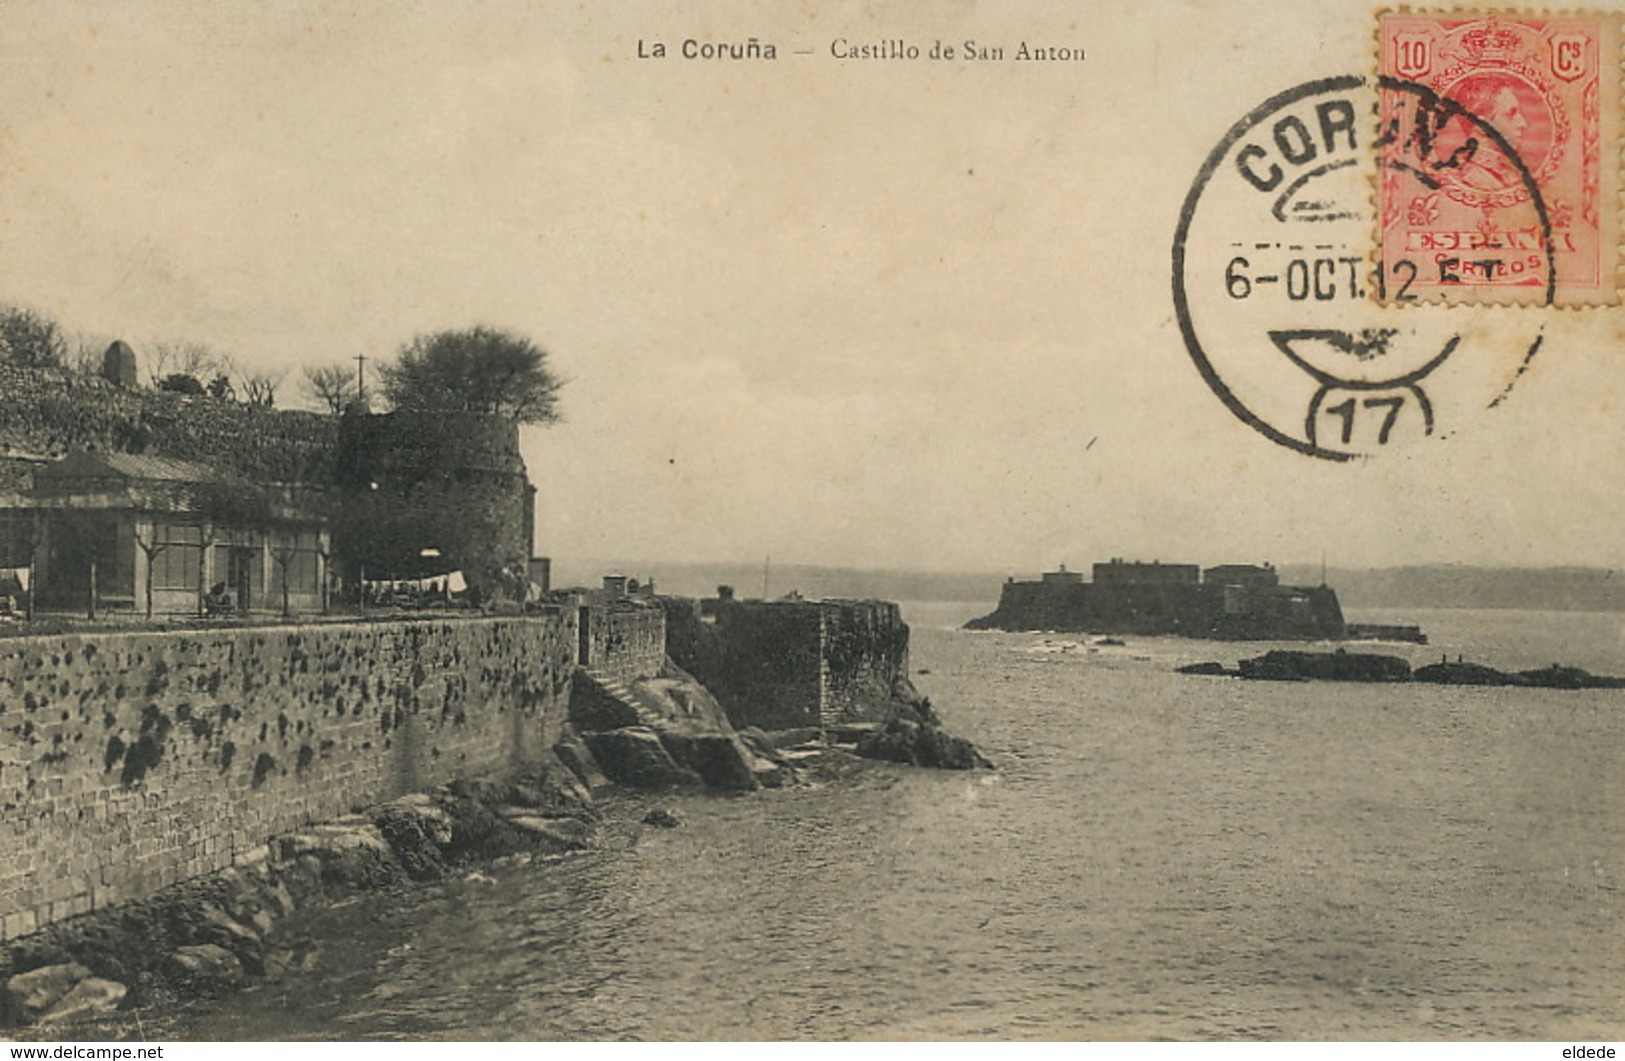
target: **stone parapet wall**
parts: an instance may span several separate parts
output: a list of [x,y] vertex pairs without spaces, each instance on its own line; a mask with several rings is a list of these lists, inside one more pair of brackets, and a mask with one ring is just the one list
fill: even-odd
[[898,694],[907,684],[909,630],[896,603],[881,601],[747,601],[725,600],[707,603],[715,612],[715,623],[704,621],[692,601],[663,597],[668,626],[668,652],[677,664],[697,677],[721,700],[734,726],[781,729],[890,719],[898,709]]
[[896,603],[870,600],[825,602],[822,608],[822,723],[828,725],[861,721],[886,721],[895,709],[894,696],[901,684],[907,682],[910,632]]
[[255,855],[271,836],[459,776],[498,772],[533,759],[551,746],[564,719],[577,643],[576,617],[569,613],[517,618],[322,624],[189,632],[110,633],[0,640],[0,941],[77,914],[146,895]]
[[473,470],[524,474],[517,424],[512,419],[490,414],[459,412],[427,412],[411,410],[342,418],[345,448],[353,450],[377,470],[413,473],[440,469]]
[[587,649],[585,664],[597,672],[622,681],[655,676],[660,673],[666,658],[666,613],[655,605],[618,602],[613,605],[588,607]]
[[720,640],[717,670],[711,679],[701,678],[709,687],[714,680],[727,688],[727,694],[713,687],[729,712],[730,720],[738,727],[753,725],[772,730],[822,724],[822,613],[817,606],[801,602],[747,602],[724,603],[717,615],[716,632]]

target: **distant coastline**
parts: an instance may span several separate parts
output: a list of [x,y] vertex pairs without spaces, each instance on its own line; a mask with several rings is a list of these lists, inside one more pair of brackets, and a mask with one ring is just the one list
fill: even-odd
[[[1625,571],[1595,567],[1510,568],[1441,564],[1377,568],[1327,567],[1326,583],[1336,586],[1344,609],[1403,608],[1625,612]],[[797,591],[811,597],[984,603],[991,607],[998,599],[1002,582],[1016,571],[940,572],[774,563],[766,567],[767,594],[774,597]],[[704,596],[720,584],[735,585],[742,595],[759,596],[763,590],[764,564],[638,562],[619,565],[629,574],[648,574],[670,591]],[[1283,583],[1315,586],[1323,579],[1320,564],[1290,563],[1278,565]],[[616,564],[595,562],[594,570],[608,570]]]
[[[1371,569],[1327,568],[1327,580],[1337,588],[1345,608],[1424,608],[1552,611],[1625,611],[1625,571],[1584,567],[1506,568],[1440,564]],[[1283,580],[1320,579],[1320,565],[1282,565]]]

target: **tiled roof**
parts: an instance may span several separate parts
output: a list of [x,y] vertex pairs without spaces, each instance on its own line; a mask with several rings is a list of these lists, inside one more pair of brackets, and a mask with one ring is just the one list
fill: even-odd
[[78,451],[35,471],[36,478],[72,479],[85,478],[117,478],[161,482],[199,483],[220,481],[222,476],[205,466],[168,458],[136,454]]
[[307,494],[252,482],[197,463],[145,455],[78,451],[34,471],[34,484],[19,507],[40,510],[128,510],[182,514],[201,514],[222,520],[254,523],[268,521],[319,522],[327,518],[320,492]]

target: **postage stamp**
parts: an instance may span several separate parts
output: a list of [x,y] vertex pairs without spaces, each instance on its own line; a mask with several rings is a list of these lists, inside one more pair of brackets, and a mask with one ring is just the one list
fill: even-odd
[[1576,306],[1614,303],[1618,296],[1620,47],[1617,15],[1550,15],[1456,12],[1384,12],[1377,17],[1380,72],[1379,276],[1373,292],[1383,301]]
[[[1375,456],[1427,439],[1447,437],[1503,398],[1543,345],[1546,314],[1485,303],[1452,304],[1420,298],[1413,289],[1426,262],[1404,255],[1379,271],[1372,236],[1378,230],[1374,190],[1387,170],[1400,169],[1424,189],[1441,144],[1431,131],[1454,121],[1474,140],[1495,145],[1519,176],[1515,204],[1496,215],[1530,236],[1526,249],[1535,280],[1519,297],[1550,306],[1556,274],[1551,229],[1541,218],[1541,196],[1516,151],[1485,122],[1423,86],[1394,79],[1346,75],[1301,84],[1264,101],[1237,122],[1212,150],[1187,195],[1173,243],[1175,311],[1188,349],[1204,380],[1235,416],[1274,442],[1307,455],[1336,461]],[[1384,102],[1409,120],[1391,128],[1373,121]]]
[[1555,311],[1617,303],[1619,290],[1620,38],[1618,15],[1404,12],[1377,15],[1380,67],[1373,75],[1335,75],[1282,91],[1243,116],[1213,148],[1184,201],[1173,247],[1174,303],[1186,346],[1204,380],[1236,417],[1275,443],[1331,461],[1377,456],[1422,440],[1450,437],[1507,399],[1542,349]]

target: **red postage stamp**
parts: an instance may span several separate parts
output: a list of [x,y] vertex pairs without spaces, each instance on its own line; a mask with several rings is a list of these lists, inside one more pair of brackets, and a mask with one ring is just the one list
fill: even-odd
[[1379,15],[1380,91],[1379,300],[1392,303],[1571,305],[1613,304],[1618,298],[1620,47],[1618,16],[1456,12],[1392,12]]

